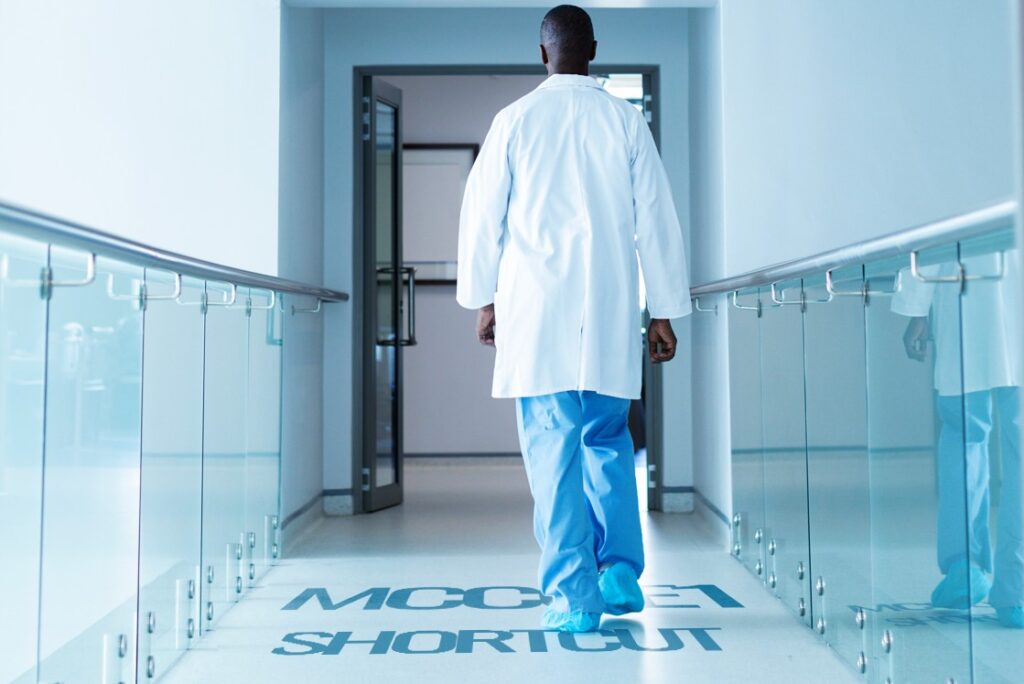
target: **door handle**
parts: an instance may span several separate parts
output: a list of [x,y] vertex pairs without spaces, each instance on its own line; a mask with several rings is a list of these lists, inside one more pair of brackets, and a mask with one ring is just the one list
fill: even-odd
[[404,280],[404,276],[408,275],[408,306],[406,310],[406,325],[409,336],[402,338],[396,333],[395,339],[377,339],[377,346],[415,346],[417,342],[415,332],[416,317],[415,312],[415,275],[416,269],[412,267],[381,267],[377,269],[377,275],[384,274],[398,275],[399,285]]
[[399,274],[408,274],[408,296],[407,319],[407,329],[408,337],[398,343],[403,346],[415,346],[417,343],[415,332],[416,319],[415,304],[415,281],[416,269],[413,267],[403,267],[399,269]]

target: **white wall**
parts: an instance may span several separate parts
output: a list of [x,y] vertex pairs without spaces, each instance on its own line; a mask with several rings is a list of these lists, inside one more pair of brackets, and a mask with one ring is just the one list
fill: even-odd
[[[538,59],[538,31],[545,9],[380,9],[326,10],[325,39],[325,280],[328,286],[350,290],[353,238],[352,172],[353,66],[360,65],[414,64],[534,64]],[[687,16],[685,10],[594,10],[592,14],[599,43],[599,63],[661,64],[662,151],[682,218],[689,214],[688,139],[685,114],[687,109]],[[353,307],[327,317],[327,343],[332,352],[325,357],[325,409],[330,419],[325,427],[325,487],[351,488],[351,451],[352,381],[351,316]],[[683,346],[679,360],[665,369],[665,399],[667,415],[664,438],[667,449],[664,483],[674,486],[692,486],[690,439],[688,321],[678,326]]]
[[0,0],[0,198],[171,250],[273,275],[277,268],[277,174],[279,6],[278,0],[187,0],[139,2],[132,0]]
[[855,3],[826,3],[815,0],[722,0],[727,270],[732,274],[892,232],[1005,199],[1012,194],[1011,31],[1008,0],[865,0]]
[[[0,198],[195,257],[316,284],[322,282],[323,138],[323,47],[320,11],[283,9],[277,0],[142,2],[99,0],[72,3],[0,0]],[[320,495],[322,488],[322,318],[311,316],[286,320],[284,359],[285,388],[282,445],[282,513],[286,516]]]
[[[280,273],[283,277],[315,284],[323,282],[323,48],[322,13],[318,10],[301,10],[284,7],[281,18],[280,187],[279,213],[280,233],[278,242]],[[306,314],[291,315],[290,305],[312,306],[313,302],[286,297],[284,321],[282,423],[281,511],[285,521],[285,544],[308,518],[319,514],[318,501],[323,487],[322,478],[324,425],[322,407],[323,385],[323,316]],[[324,305],[329,316],[333,307],[349,307],[347,303]],[[303,511],[301,518],[289,519],[298,511]]]
[[[691,11],[689,27],[690,64],[690,141],[691,245],[694,283],[706,282],[724,276],[726,260],[721,152],[722,148],[722,106],[720,12],[716,9]],[[693,380],[692,384],[694,484],[699,511],[715,519],[720,514],[731,519],[731,473],[729,467],[730,440],[728,362],[728,308],[723,298],[707,298],[701,302],[702,308],[717,308],[718,314],[695,312],[692,328],[693,358]],[[714,526],[725,534],[720,519]]]

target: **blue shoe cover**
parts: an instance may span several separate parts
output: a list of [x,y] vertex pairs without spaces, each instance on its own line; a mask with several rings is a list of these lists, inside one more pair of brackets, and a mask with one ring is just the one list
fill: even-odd
[[[980,567],[961,559],[950,566],[949,571],[932,592],[931,603],[934,607],[965,610],[984,601],[988,595],[991,588],[991,581]],[[968,597],[968,572],[969,578],[970,597]]]
[[547,608],[543,615],[541,623],[544,628],[567,632],[580,633],[598,631],[602,614],[598,613],[579,611],[573,611],[569,613],[563,613]]
[[1013,606],[1009,607],[997,607],[996,611],[1000,624],[1006,627],[1020,629],[1024,628],[1024,606]]
[[641,611],[645,603],[643,594],[638,584],[637,576],[631,567],[623,563],[616,563],[600,572],[598,582],[601,595],[606,605],[606,612],[615,615]]

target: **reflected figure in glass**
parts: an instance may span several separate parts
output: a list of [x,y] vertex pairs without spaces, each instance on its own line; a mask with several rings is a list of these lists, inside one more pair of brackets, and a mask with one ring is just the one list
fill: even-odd
[[[921,267],[919,279],[904,271],[900,291],[893,297],[892,312],[910,317],[903,340],[907,357],[925,363],[929,345],[934,345],[936,408],[940,423],[936,457],[938,499],[937,562],[943,577],[931,593],[931,604],[937,608],[966,609],[988,600],[1000,624],[1013,628],[1024,628],[1024,547],[1021,528],[1021,486],[1019,425],[1021,381],[1017,252],[1013,250],[963,257],[958,262]],[[993,465],[1001,472],[1001,488],[995,522],[995,544],[991,527]],[[929,281],[956,277],[958,267],[966,274],[963,290]]]

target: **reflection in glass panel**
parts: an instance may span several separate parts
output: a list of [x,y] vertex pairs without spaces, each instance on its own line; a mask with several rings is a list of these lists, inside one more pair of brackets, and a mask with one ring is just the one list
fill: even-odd
[[199,599],[202,486],[204,317],[199,305],[205,282],[190,278],[182,278],[181,303],[166,299],[176,289],[171,274],[149,269],[146,274],[147,293],[154,298],[147,302],[145,318],[143,403],[140,579],[139,668],[144,673],[150,655],[157,675],[164,673],[190,644],[189,623],[196,637],[200,621]]
[[376,385],[377,389],[376,432],[377,455],[376,464],[376,486],[384,486],[395,482],[395,456],[394,413],[396,405],[396,347],[378,346],[376,350]]
[[[204,630],[213,626],[229,604],[237,600],[243,587],[245,466],[249,320],[243,305],[225,306],[231,299],[227,285],[208,282],[206,288],[210,304],[206,317],[203,458],[202,610]],[[248,294],[244,288],[238,288],[237,301],[244,302]]]
[[866,416],[863,279],[861,266],[836,271],[833,289],[837,294],[829,300],[824,275],[806,279],[804,285],[809,302],[825,302],[808,305],[804,315],[804,346],[806,390],[809,517],[811,545],[811,566],[815,580],[822,577],[824,592],[812,591],[814,627],[849,664],[856,664],[859,655],[867,646],[864,633],[855,621],[856,607],[871,605],[870,503]]
[[[142,317],[136,294],[143,277],[142,269],[99,257],[91,284],[53,288],[49,319],[42,587],[40,678],[45,681],[130,681],[134,676],[136,588],[137,584],[139,492],[141,433]],[[59,281],[81,281],[85,275],[87,254],[51,248],[53,275]],[[117,657],[123,642],[126,656]]]
[[396,298],[399,281],[396,269],[398,262],[396,251],[398,247],[395,237],[395,173],[397,166],[396,134],[397,109],[379,100],[376,104],[376,140],[375,213],[376,257],[378,270],[377,287],[377,338],[379,343],[375,350],[376,414],[376,434],[375,485],[384,486],[396,482],[396,436],[397,346],[398,330]]
[[274,560],[277,537],[274,521],[278,514],[281,421],[281,341],[278,337],[282,319],[281,310],[273,293],[261,290],[251,290],[251,315],[249,329],[249,349],[246,424],[247,437],[245,463],[245,479],[246,583],[252,585]]
[[[1022,350],[1019,252],[1015,246],[1012,228],[996,234],[962,242],[961,259],[967,278],[961,297],[963,376],[963,420],[957,423],[966,446],[963,469],[950,470],[950,478],[945,478],[949,493],[950,518],[967,517],[966,542],[963,534],[954,537],[957,554],[951,562],[969,565],[970,592],[976,601],[972,611],[972,645],[976,682],[1019,682],[1024,668],[1024,557],[1022,534],[1020,427],[1021,354]],[[940,499],[946,488],[940,488]]]
[[[970,641],[967,597],[969,588],[962,504],[964,452],[962,430],[959,284],[955,282],[923,282],[910,274],[906,258],[867,265],[865,274],[871,283],[899,279],[899,291],[891,298],[873,297],[868,300],[866,316],[868,419],[874,603],[866,609],[872,648],[869,667],[876,681],[904,681],[912,674],[921,681],[970,681]],[[934,281],[957,276],[956,246],[921,253],[921,276]]]
[[733,552],[748,569],[764,579],[764,545],[754,539],[761,540],[764,523],[764,468],[762,450],[761,407],[761,366],[759,328],[759,299],[757,289],[738,292],[735,301],[738,306],[729,307],[729,360],[733,504]]
[[376,253],[379,266],[392,266],[392,256],[395,245],[393,230],[395,201],[394,190],[395,163],[397,151],[395,145],[396,135],[397,109],[382,102],[376,102],[376,127],[375,136],[376,165],[375,182],[376,196],[375,209],[376,231]]
[[378,271],[377,284],[377,335],[380,342],[393,342],[398,335],[394,297],[397,284],[395,226],[395,177],[397,151],[395,145],[396,110],[389,105],[378,101],[375,152],[375,231],[376,241],[375,252]]
[[761,321],[762,418],[765,492],[765,524],[762,544],[766,545],[765,570],[768,585],[790,610],[796,612],[805,623],[811,620],[809,587],[811,573],[809,551],[807,508],[807,483],[804,400],[803,337],[801,308],[802,288],[800,280],[778,284],[778,300],[788,302],[784,306],[766,300]]
[[0,565],[0,614],[19,618],[0,617],[0,681],[9,682],[22,675],[26,681],[36,681],[35,666],[38,606],[43,452],[43,424],[46,305],[39,295],[39,275],[47,261],[47,245],[0,235],[0,397],[0,537],[3,541],[3,561]]

